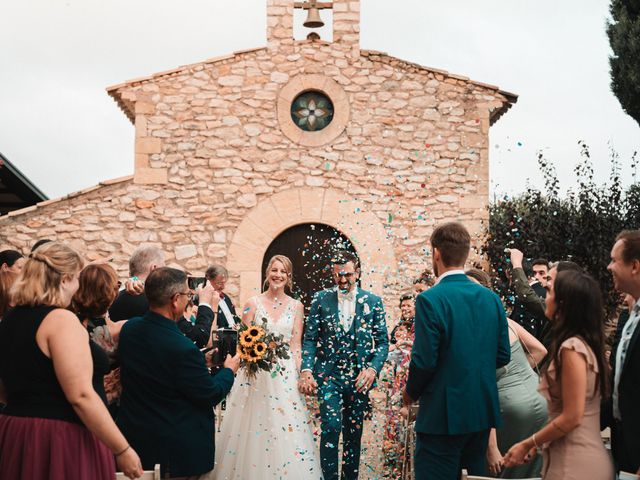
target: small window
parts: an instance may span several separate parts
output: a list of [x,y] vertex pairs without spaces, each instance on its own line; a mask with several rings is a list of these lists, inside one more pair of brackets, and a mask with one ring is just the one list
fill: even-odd
[[333,119],[334,113],[334,107],[332,102],[328,96],[321,92],[317,91],[307,91],[297,96],[294,100],[291,107],[291,117],[294,123],[302,130],[309,132],[320,131],[327,127]]

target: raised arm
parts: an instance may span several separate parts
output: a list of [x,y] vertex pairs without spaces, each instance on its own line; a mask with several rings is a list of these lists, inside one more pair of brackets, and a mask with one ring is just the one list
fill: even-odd
[[56,376],[67,399],[85,426],[99,438],[114,454],[120,468],[132,478],[142,474],[142,467],[139,458],[115,424],[106,407],[92,386],[93,364],[90,351],[88,334],[75,315],[66,310],[56,309],[46,316],[36,336],[36,340],[42,351],[52,360]]
[[304,307],[301,302],[297,302],[294,315],[294,322],[290,344],[290,348],[295,362],[296,368],[299,372],[301,365],[301,357],[302,335],[304,327]]
[[185,319],[178,325],[181,331],[200,348],[204,347],[211,343],[211,334],[213,323],[214,313],[211,307],[207,304],[198,306],[196,320],[196,324],[191,324],[191,322]]
[[529,312],[537,316],[544,316],[545,310],[545,305],[544,300],[539,297],[530,285],[523,268],[523,261],[524,255],[520,250],[513,248],[509,250],[512,267],[511,273],[512,279],[512,285],[515,293],[518,299]]
[[524,270],[520,267],[514,267],[512,270],[512,283],[514,291],[518,299],[524,306],[527,311],[537,316],[544,316],[545,310],[544,300],[539,296],[537,294],[529,284]]

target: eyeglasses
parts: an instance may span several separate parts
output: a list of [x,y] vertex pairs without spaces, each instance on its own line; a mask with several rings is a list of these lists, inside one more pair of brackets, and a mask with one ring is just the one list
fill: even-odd
[[338,273],[334,273],[334,276],[337,277],[353,278],[356,274],[356,272],[340,272]]
[[192,301],[194,294],[195,293],[188,291],[190,292],[180,292],[175,295],[181,296],[179,295],[186,295],[190,301],[191,299]]

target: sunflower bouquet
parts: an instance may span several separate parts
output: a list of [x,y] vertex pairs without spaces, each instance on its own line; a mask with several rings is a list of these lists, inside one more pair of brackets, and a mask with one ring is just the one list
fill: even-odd
[[267,328],[267,323],[266,319],[262,319],[262,325],[254,324],[248,326],[243,323],[240,326],[238,336],[238,349],[241,358],[240,365],[245,371],[248,378],[254,379],[260,370],[271,372],[273,377],[282,371],[279,364],[279,360],[290,358],[288,343],[284,341],[284,336],[270,332]]

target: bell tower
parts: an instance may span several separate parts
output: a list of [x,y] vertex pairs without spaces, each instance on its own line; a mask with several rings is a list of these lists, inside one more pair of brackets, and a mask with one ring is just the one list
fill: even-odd
[[[326,21],[323,17],[323,12],[329,9],[333,10],[333,43],[348,49],[354,58],[358,57],[360,52],[359,42],[360,38],[360,0],[335,0],[331,1],[313,0],[267,0],[267,40],[269,48],[275,48],[282,45],[292,44],[294,40],[293,28],[294,24],[294,9],[303,9],[306,13],[304,26],[311,29],[322,27]],[[312,39],[319,39],[318,35],[313,32],[307,38]]]

